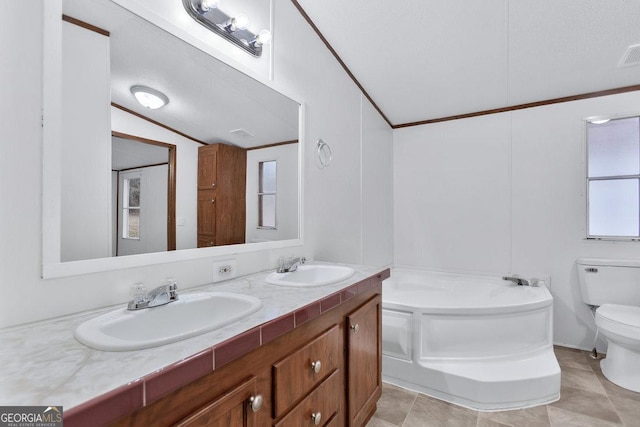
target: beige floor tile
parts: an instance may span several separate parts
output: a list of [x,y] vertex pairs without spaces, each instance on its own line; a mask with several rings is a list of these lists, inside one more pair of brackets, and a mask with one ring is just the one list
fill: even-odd
[[395,427],[396,425],[389,423],[374,416],[366,425],[366,427]]
[[546,406],[538,406],[536,407],[510,411],[490,412],[483,412],[479,413],[479,419],[485,419],[500,423],[504,425],[516,427],[535,427],[550,426],[550,423]]
[[419,394],[416,400],[402,426],[407,427],[476,427],[478,419],[478,412],[471,410]]
[[552,427],[611,427],[620,426],[623,424],[606,421],[601,419],[595,418],[554,407],[549,406],[548,410],[549,416]]
[[597,375],[592,369],[586,370],[579,368],[565,367],[561,369],[561,377],[562,385],[601,394],[607,394]]
[[561,368],[569,367],[587,370],[591,370],[591,367],[582,350],[579,350],[562,347],[554,347],[554,352]]
[[383,389],[382,396],[378,402],[375,417],[396,426],[401,426],[405,419],[418,394],[383,382]]
[[640,398],[631,399],[617,396],[610,396],[612,402],[618,414],[625,426],[632,426],[636,427],[640,426]]
[[511,427],[511,426],[504,424],[491,420],[483,418],[479,418],[477,423],[477,427]]
[[587,416],[614,423],[620,424],[621,421],[613,405],[608,397],[598,393],[566,386],[562,386],[561,391],[561,399],[547,406],[557,408],[558,408],[578,414],[583,414]]

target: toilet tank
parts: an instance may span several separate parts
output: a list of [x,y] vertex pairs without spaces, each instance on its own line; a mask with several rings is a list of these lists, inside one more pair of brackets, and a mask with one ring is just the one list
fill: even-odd
[[640,306],[640,260],[624,260],[583,258],[577,260],[579,283],[583,301],[587,304],[598,306],[607,303]]

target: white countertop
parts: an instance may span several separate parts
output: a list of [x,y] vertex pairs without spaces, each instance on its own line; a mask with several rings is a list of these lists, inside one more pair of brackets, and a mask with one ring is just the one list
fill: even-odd
[[264,280],[271,270],[183,291],[184,295],[189,292],[224,291],[252,295],[262,300],[264,306],[252,315],[238,322],[199,336],[167,345],[138,351],[110,352],[95,350],[81,344],[73,336],[74,329],[82,322],[106,312],[123,307],[119,305],[21,326],[0,330],[0,405],[61,405],[67,410],[89,400],[202,351],[250,329],[284,315],[350,286],[378,272],[382,269],[350,265],[356,271],[353,276],[341,282],[319,287],[294,288],[267,284]]

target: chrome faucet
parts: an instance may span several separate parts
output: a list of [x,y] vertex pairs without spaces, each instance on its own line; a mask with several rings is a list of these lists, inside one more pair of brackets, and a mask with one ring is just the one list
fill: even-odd
[[171,280],[166,284],[158,287],[145,294],[143,286],[136,289],[137,292],[133,300],[128,303],[127,310],[137,310],[164,305],[178,300],[177,285],[175,281]]
[[281,257],[278,261],[278,267],[276,271],[277,273],[281,273],[292,272],[296,271],[299,265],[303,264],[307,261],[305,257],[290,258],[286,261],[284,257]]
[[520,286],[530,286],[530,282],[526,279],[521,278],[517,276],[505,276],[501,279],[505,280],[510,281]]

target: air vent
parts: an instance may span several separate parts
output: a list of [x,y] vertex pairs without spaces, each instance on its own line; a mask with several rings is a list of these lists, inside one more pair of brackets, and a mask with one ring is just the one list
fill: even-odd
[[237,129],[229,131],[229,133],[240,138],[245,139],[253,137],[254,135],[249,132],[245,130],[240,128],[241,129]]
[[640,44],[638,44],[629,46],[620,61],[618,65],[620,67],[624,67],[636,65],[640,65]]

